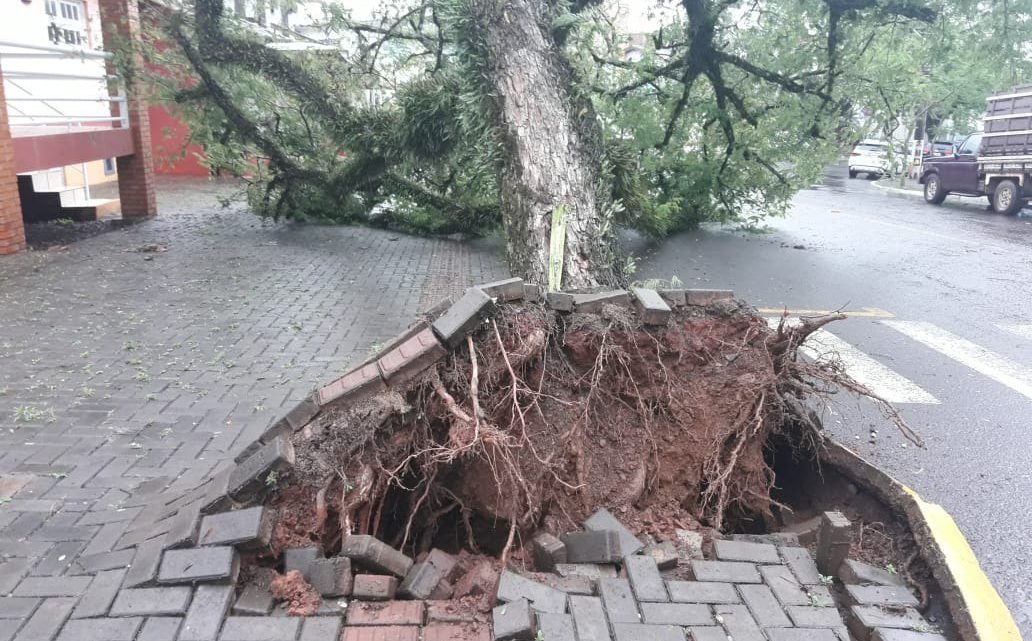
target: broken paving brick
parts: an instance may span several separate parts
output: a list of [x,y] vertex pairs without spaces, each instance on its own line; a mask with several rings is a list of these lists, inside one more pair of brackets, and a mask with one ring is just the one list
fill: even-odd
[[677,550],[673,543],[669,541],[656,542],[645,547],[641,553],[651,557],[656,561],[657,567],[661,570],[670,570],[676,568],[679,562],[679,555]]
[[545,571],[549,571],[553,570],[556,564],[567,562],[567,556],[565,544],[559,538],[548,532],[540,532],[532,538],[532,553],[535,566],[538,570]]
[[568,563],[617,563],[622,559],[620,539],[617,532],[610,530],[600,530],[596,531],[572,532],[561,535],[561,540],[565,547]]
[[404,578],[413,564],[413,560],[401,552],[370,535],[350,535],[343,540],[340,554],[351,558],[353,562],[372,571],[388,573],[400,578]]
[[620,551],[623,557],[635,554],[643,548],[644,544],[611,513],[605,509],[599,509],[583,523],[586,530],[596,531],[601,530],[611,530],[617,532],[620,540]]

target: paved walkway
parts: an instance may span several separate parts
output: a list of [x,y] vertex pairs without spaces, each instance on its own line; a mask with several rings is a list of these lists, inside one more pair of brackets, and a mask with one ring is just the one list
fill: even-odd
[[[401,332],[417,311],[470,284],[498,279],[505,274],[497,253],[487,246],[417,238],[379,230],[264,223],[240,207],[220,208],[217,200],[233,193],[227,185],[192,181],[163,182],[159,197],[161,218],[78,242],[61,252],[29,252],[0,260],[0,595],[15,594],[0,600],[0,641],[53,639],[90,582],[69,577],[125,566],[127,559],[110,550],[139,508],[119,508],[137,488],[202,477],[259,435],[268,424],[375,344]],[[168,251],[138,251],[155,243]]]

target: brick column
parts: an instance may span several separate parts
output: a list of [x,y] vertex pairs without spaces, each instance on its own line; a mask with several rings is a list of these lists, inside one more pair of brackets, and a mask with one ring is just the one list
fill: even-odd
[[[123,218],[137,218],[152,217],[157,213],[148,106],[143,97],[143,82],[132,73],[126,80],[127,107],[129,124],[135,152],[132,156],[117,157],[119,191]],[[128,58],[136,69],[143,69],[143,58],[139,48],[142,42],[138,0],[99,0],[99,5],[105,51],[115,51],[129,47],[131,52]]]
[[23,220],[14,163],[14,156],[4,92],[2,70],[0,70],[0,255],[14,253],[25,248],[25,241]]

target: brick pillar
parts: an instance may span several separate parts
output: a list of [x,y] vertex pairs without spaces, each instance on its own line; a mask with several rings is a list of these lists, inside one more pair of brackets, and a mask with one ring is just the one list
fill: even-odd
[[[143,97],[143,82],[132,73],[126,80],[127,107],[129,124],[135,152],[132,156],[117,157],[119,192],[123,218],[137,218],[152,217],[157,213],[148,106]],[[143,70],[143,58],[139,48],[142,42],[138,0],[99,0],[99,6],[105,51],[113,51],[130,48],[131,53],[128,57],[134,67]]]
[[0,255],[14,253],[25,248],[24,226],[14,162],[14,156],[4,92],[2,70],[0,70]]

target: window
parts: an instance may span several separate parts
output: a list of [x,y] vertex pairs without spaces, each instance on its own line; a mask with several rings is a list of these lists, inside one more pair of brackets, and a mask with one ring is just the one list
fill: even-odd
[[45,0],[45,11],[47,15],[52,16],[57,16],[57,0]]
[[80,18],[80,7],[78,3],[70,2],[63,0],[60,3],[60,11],[61,17],[67,20],[79,22]]
[[116,171],[116,163],[114,158],[107,158],[103,160],[103,169],[105,175],[113,175]]
[[958,151],[958,154],[963,155],[976,155],[979,148],[982,136],[977,134],[973,134],[964,141]]

